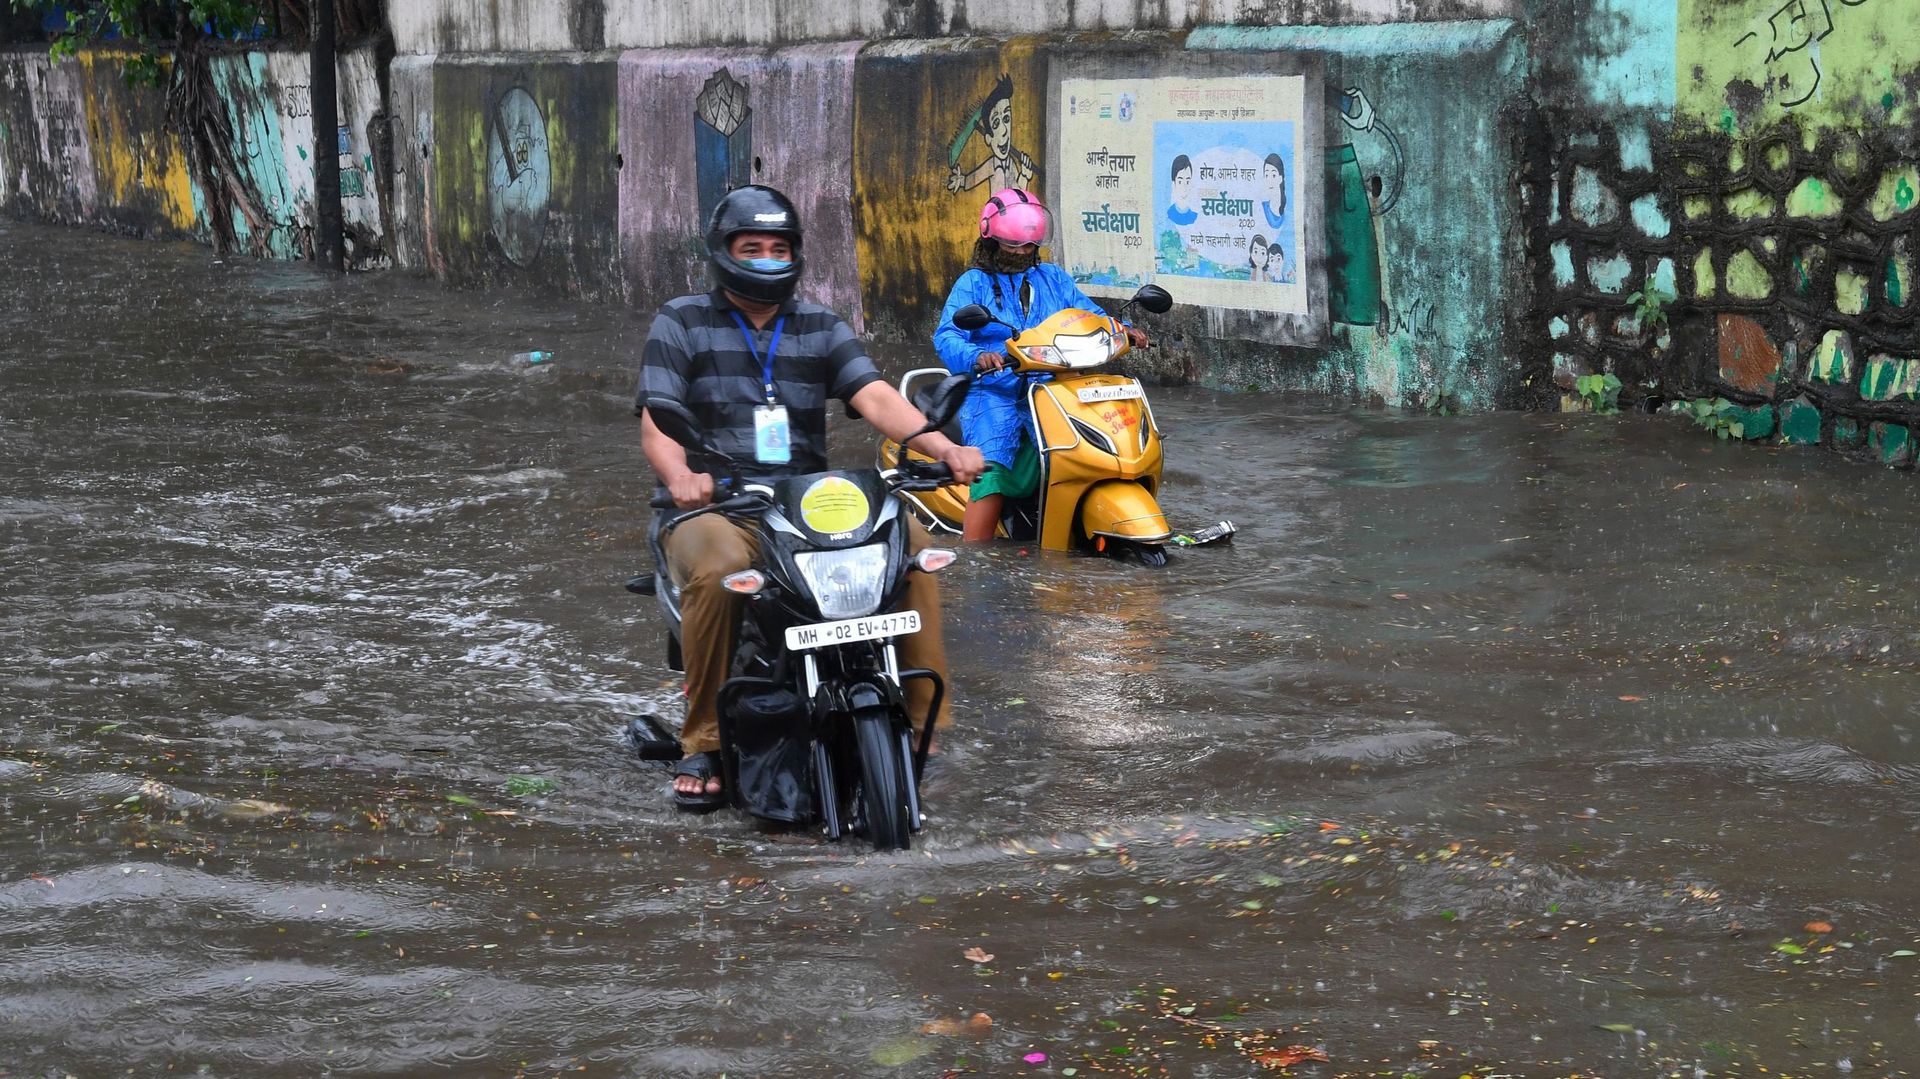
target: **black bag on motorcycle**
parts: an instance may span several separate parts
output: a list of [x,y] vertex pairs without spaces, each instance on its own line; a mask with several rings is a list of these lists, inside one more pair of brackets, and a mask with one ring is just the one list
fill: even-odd
[[792,823],[809,823],[819,818],[805,702],[789,688],[758,679],[735,679],[728,682],[720,693],[721,705],[734,748],[739,798],[747,811],[761,818]]

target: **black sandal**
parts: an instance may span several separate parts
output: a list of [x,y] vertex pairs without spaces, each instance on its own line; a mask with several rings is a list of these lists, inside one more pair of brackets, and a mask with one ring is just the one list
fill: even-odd
[[[714,752],[703,752],[685,756],[672,770],[672,777],[689,776],[699,779],[703,785],[720,773],[719,755]],[[684,793],[670,782],[669,791],[677,808],[682,811],[699,813],[710,812],[726,805],[726,792],[707,792],[703,790],[698,794]]]

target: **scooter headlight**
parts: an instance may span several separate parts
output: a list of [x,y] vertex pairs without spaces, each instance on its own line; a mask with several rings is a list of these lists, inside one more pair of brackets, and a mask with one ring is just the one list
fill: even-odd
[[873,613],[882,604],[887,564],[887,544],[877,543],[836,550],[797,552],[793,561],[803,581],[818,605],[822,616],[829,619],[856,618]]
[[1072,336],[1056,336],[1052,344],[1060,364],[1072,368],[1096,367],[1107,363],[1113,356],[1113,335],[1104,329],[1088,335]]

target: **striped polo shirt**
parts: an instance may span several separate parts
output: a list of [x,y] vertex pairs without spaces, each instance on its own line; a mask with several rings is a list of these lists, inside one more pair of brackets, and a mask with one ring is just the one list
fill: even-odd
[[[775,320],[785,319],[773,368],[776,402],[787,408],[793,461],[787,465],[756,464],[754,408],[766,403],[763,365],[748,348],[733,306],[722,290],[671,299],[656,315],[645,344],[634,413],[641,414],[649,396],[682,402],[720,447],[741,463],[743,473],[755,477],[794,475],[826,470],[826,417],[829,398],[849,401],[860,389],[882,377],[849,326],[832,311],[812,303],[788,299],[763,329],[754,330],[752,320],[741,313],[762,359],[771,347]],[[713,471],[718,463],[700,460],[690,450],[689,465],[697,471]]]

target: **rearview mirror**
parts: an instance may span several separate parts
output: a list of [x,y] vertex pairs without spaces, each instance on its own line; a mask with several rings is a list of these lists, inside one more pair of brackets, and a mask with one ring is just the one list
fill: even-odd
[[983,328],[995,321],[990,313],[983,305],[971,304],[958,309],[952,317],[952,324],[961,330],[973,332]]
[[1170,309],[1174,302],[1172,296],[1163,288],[1154,284],[1145,284],[1136,293],[1132,300],[1148,312],[1157,314],[1164,313]]
[[680,402],[668,398],[649,397],[646,402],[647,414],[658,429],[684,448],[723,458],[727,457],[712,442],[694,417]]
[[922,410],[928,421],[928,430],[935,430],[946,426],[956,416],[972,385],[972,379],[964,375],[949,375],[922,395]]

